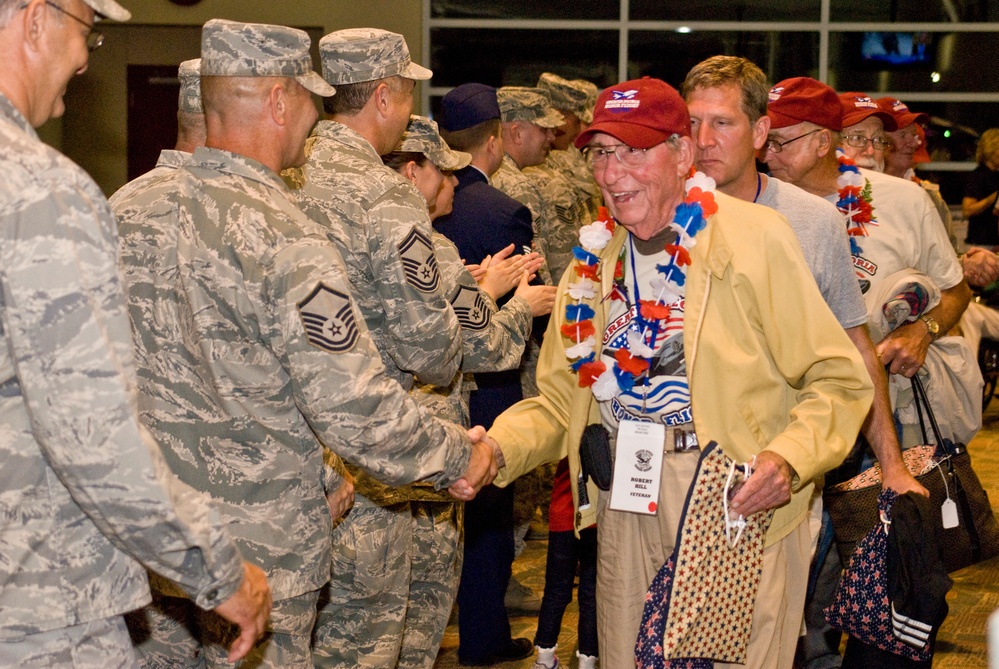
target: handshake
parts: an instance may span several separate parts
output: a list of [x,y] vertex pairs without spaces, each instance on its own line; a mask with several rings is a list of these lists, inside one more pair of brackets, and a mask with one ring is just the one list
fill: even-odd
[[499,468],[504,466],[502,451],[497,443],[486,435],[486,430],[481,426],[476,426],[467,431],[471,442],[471,456],[468,467],[460,479],[451,485],[448,490],[453,498],[460,501],[471,501],[481,488],[491,483],[498,473]]

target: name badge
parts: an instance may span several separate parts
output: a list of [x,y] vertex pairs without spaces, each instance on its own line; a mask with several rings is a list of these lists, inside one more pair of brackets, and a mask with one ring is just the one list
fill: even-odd
[[613,481],[609,508],[614,510],[656,515],[661,476],[665,434],[665,428],[662,424],[624,420],[620,422],[617,435]]

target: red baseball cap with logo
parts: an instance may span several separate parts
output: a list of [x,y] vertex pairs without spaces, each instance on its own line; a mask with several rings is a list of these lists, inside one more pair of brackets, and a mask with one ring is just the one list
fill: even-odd
[[908,107],[902,101],[895,98],[886,97],[875,100],[881,110],[891,115],[895,122],[898,129],[906,128],[914,122],[927,123],[931,120],[928,114],[921,112],[915,113],[910,111]]
[[874,116],[882,120],[885,132],[893,132],[898,129],[894,116],[882,110],[878,103],[865,93],[857,92],[848,92],[838,95],[842,106],[842,123],[844,127],[849,127]]
[[591,125],[574,140],[576,148],[583,148],[596,133],[603,133],[610,135],[634,148],[650,148],[665,141],[673,135],[691,136],[691,125],[688,110],[681,96],[673,87],[661,80],[647,77],[641,79],[626,81],[607,88],[598,96]]
[[804,122],[809,122],[837,132],[842,130],[843,125],[841,105],[838,97],[832,88],[810,77],[794,77],[779,82],[770,89],[767,115],[771,120],[771,128],[778,129],[788,127]]

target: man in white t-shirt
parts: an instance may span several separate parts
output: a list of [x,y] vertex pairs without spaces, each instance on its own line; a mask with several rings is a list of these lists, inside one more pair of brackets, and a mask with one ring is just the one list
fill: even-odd
[[[854,264],[864,293],[876,288],[883,279],[903,269],[915,269],[929,276],[941,290],[940,303],[915,321],[896,328],[875,345],[878,355],[891,373],[911,377],[922,367],[930,345],[954,326],[967,306],[971,293],[932,202],[916,184],[870,170],[860,169],[864,187],[860,197],[874,207],[871,221],[862,224],[853,254]],[[813,79],[799,77],[781,81],[771,89],[768,109],[771,125],[765,158],[774,176],[835,203],[839,200],[840,165],[836,155],[842,123],[840,99],[831,88]]]

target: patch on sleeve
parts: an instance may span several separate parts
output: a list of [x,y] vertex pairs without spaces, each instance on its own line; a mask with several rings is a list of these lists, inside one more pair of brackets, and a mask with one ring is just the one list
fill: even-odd
[[463,285],[459,285],[458,290],[451,301],[453,310],[462,328],[477,331],[485,329],[489,324],[491,317],[491,312],[485,300],[478,289]]
[[349,296],[326,286],[321,283],[297,306],[309,343],[321,349],[336,353],[346,352],[353,348],[359,336],[359,331],[354,311]]
[[402,258],[404,271],[408,283],[420,291],[429,293],[438,290],[440,282],[439,270],[430,240],[423,234],[414,228],[398,247]]

